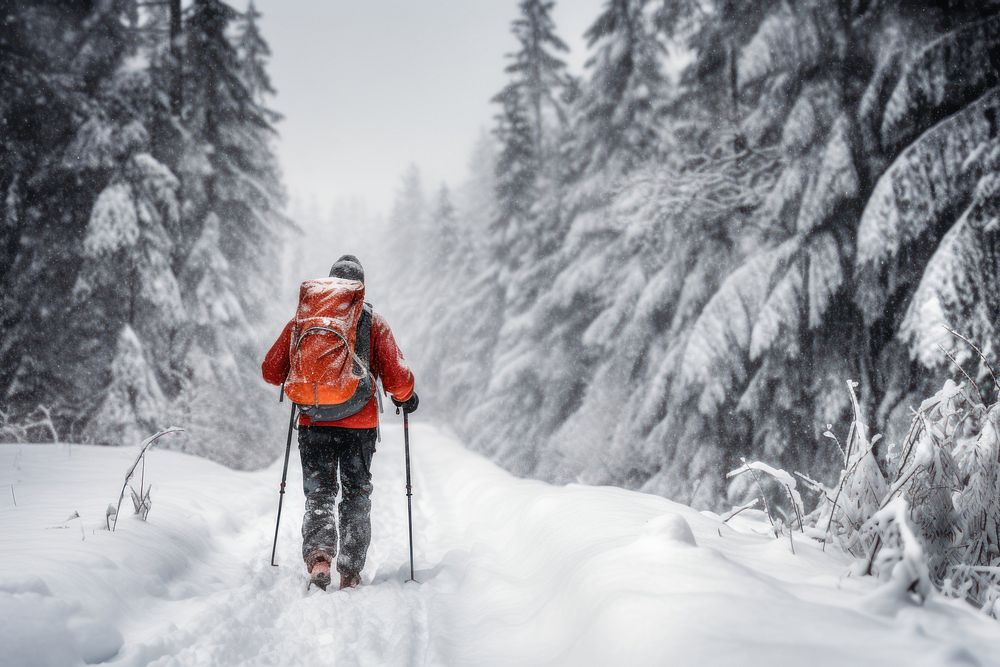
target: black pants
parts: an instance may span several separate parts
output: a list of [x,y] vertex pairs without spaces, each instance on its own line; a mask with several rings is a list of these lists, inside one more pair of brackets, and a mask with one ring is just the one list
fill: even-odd
[[[309,568],[318,557],[332,558],[337,553],[338,535],[335,510],[339,510],[339,526],[340,550],[337,559],[337,570],[342,574],[360,574],[364,566],[371,537],[370,516],[372,487],[370,465],[375,450],[377,429],[356,429],[315,426],[299,428],[298,440],[303,472],[305,507],[302,530],[303,540],[303,556]],[[339,509],[334,501],[341,486],[343,491]]]

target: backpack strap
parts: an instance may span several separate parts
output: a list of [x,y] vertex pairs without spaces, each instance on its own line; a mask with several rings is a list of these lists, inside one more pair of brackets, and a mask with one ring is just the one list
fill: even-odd
[[[376,442],[381,443],[381,415],[384,411],[380,385],[377,380],[371,372],[369,372],[372,381],[378,409],[376,415]],[[374,327],[374,309],[372,304],[366,301],[363,308],[362,317],[367,317],[369,324],[369,341],[373,340],[372,339]],[[369,368],[374,365],[374,346],[369,342],[369,350],[368,354]]]

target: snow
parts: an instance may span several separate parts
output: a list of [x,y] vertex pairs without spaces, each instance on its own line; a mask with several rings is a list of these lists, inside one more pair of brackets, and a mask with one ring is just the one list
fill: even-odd
[[145,483],[153,485],[153,506],[146,523],[124,513],[114,534],[104,528],[106,506],[115,500],[138,449],[55,445],[0,446],[0,616],[5,665],[66,665],[105,661],[115,665],[356,664],[652,664],[697,665],[989,664],[1000,649],[998,625],[966,605],[931,593],[923,607],[870,579],[847,576],[849,560],[796,534],[796,556],[785,541],[772,538],[762,512],[750,509],[727,521],[654,496],[610,487],[558,486],[513,477],[426,423],[411,425],[417,584],[407,583],[406,517],[400,428],[388,424],[374,461],[373,542],[361,589],[342,592],[306,592],[299,558],[300,470],[293,454],[275,569],[269,563],[280,463],[259,473],[236,472],[199,458],[155,448],[146,456]]
[[803,71],[819,60],[835,34],[820,23],[822,16],[817,13],[797,13],[789,5],[766,17],[760,25],[755,35],[740,52],[738,66],[740,88],[745,88],[777,72],[796,69]]
[[996,68],[978,66],[979,62],[992,62],[994,56],[991,48],[1000,33],[1000,17],[993,16],[944,34],[929,43],[908,62],[886,103],[881,125],[881,136],[884,145],[897,146],[910,139],[942,115],[968,102],[997,82]]
[[865,207],[858,227],[855,269],[859,276],[859,298],[868,318],[880,317],[886,300],[902,286],[891,280],[888,289],[877,278],[891,272],[893,262],[906,262],[906,251],[944,223],[972,197],[980,180],[993,167],[986,160],[967,166],[966,160],[970,152],[991,147],[996,143],[995,128],[991,122],[1000,107],[1000,89],[995,88],[961,110],[936,125],[903,151],[880,177]]
[[796,515],[800,520],[805,514],[803,501],[800,494],[797,489],[797,483],[794,477],[784,470],[776,469],[769,465],[760,461],[748,462],[744,460],[741,468],[731,471],[726,475],[727,479],[732,478],[741,474],[752,471],[759,471],[771,477],[784,487],[790,498],[794,504]]
[[140,235],[140,231],[134,203],[132,190],[128,184],[123,182],[117,182],[108,186],[98,197],[90,217],[88,233],[83,245],[87,257],[96,258],[136,243]]

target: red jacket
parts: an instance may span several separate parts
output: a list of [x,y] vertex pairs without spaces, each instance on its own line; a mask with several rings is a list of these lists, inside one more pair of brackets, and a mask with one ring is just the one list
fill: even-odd
[[[412,396],[414,385],[414,377],[396,343],[391,330],[381,314],[373,313],[371,332],[371,348],[370,369],[374,377],[381,380],[383,388],[398,401],[406,401]],[[291,320],[284,328],[281,334],[271,347],[262,364],[262,374],[265,381],[274,385],[282,385],[289,371],[289,356],[291,332],[295,320]],[[334,422],[312,422],[306,415],[300,415],[299,426],[331,426],[362,429],[376,428],[378,423],[378,412],[374,389],[372,397],[358,413]]]

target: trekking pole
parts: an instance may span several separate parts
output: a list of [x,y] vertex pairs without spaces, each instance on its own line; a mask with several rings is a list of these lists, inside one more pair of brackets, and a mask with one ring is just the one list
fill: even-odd
[[275,559],[277,542],[283,502],[283,498],[285,491],[288,469],[296,405],[292,402],[290,416],[282,477],[279,489],[279,501],[271,559],[271,566],[277,566]]
[[415,581],[414,570],[413,543],[412,500],[412,492],[410,468],[409,438],[408,419],[408,412],[403,409],[404,439],[405,462],[406,478],[406,488],[408,519],[409,539],[410,577],[407,581]]

